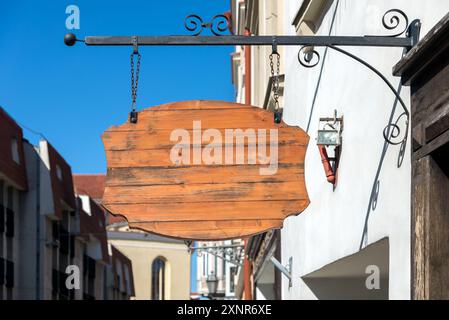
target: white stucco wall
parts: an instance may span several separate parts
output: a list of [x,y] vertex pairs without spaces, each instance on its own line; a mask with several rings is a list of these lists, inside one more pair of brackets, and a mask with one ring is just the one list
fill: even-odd
[[[384,143],[382,132],[388,122],[395,98],[384,83],[365,67],[346,56],[329,49],[326,59],[308,132],[311,138],[305,162],[306,181],[311,204],[301,215],[286,219],[282,233],[282,259],[284,263],[293,256],[293,285],[289,290],[287,280],[283,277],[283,299],[312,299],[317,298],[300,278],[332,262],[359,251],[361,242],[364,247],[385,237],[389,238],[390,261],[389,272],[389,298],[394,299],[410,299],[410,139],[408,143],[405,158],[401,167],[397,169],[398,146],[389,146],[382,162],[381,160]],[[381,22],[382,14],[393,7],[403,10],[411,20],[418,18],[422,21],[421,39],[449,10],[449,0],[418,1],[400,0],[340,0],[332,35],[379,35],[388,34],[388,30],[384,29]],[[286,47],[284,59],[286,73],[284,100],[284,121],[291,125],[297,125],[306,130],[321,64],[308,70],[297,62],[298,47]],[[332,117],[334,108],[344,117],[343,147],[338,176],[338,185],[335,192],[326,180],[315,140],[317,133],[318,117]],[[399,84],[399,79],[392,76],[392,68],[400,59],[403,49],[385,48],[347,47],[348,51],[366,60],[385,74],[396,88]],[[295,31],[292,21],[302,1],[294,0],[285,0],[285,33],[294,35]],[[379,167],[379,192],[376,210],[369,210],[367,234],[363,243],[362,238],[372,187]],[[335,0],[322,23],[317,34],[328,35],[336,2]],[[401,95],[409,107],[409,88],[403,86]],[[325,49],[319,48],[322,63]],[[397,105],[395,116],[400,115],[400,106]]]

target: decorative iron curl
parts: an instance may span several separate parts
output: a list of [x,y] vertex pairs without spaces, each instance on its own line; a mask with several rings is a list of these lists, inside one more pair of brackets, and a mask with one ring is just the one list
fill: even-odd
[[209,27],[211,31],[214,35],[218,36],[222,35],[228,30],[229,22],[228,18],[224,15],[220,14],[213,17]]
[[[398,145],[403,143],[404,139],[406,139],[407,138],[409,122],[409,117],[407,113],[403,112],[403,113],[399,115],[395,122],[389,123],[384,129],[383,134],[385,141],[392,145]],[[395,139],[401,136],[401,130],[399,125],[398,124],[401,119],[401,118],[406,117],[405,122],[405,130],[406,132],[404,138],[395,141]]]
[[[402,142],[400,148],[397,161],[397,166],[399,169],[402,165],[406,152],[406,148],[408,136],[407,132]],[[408,129],[408,124],[407,126],[407,131]]]
[[201,17],[195,14],[194,14],[187,16],[184,23],[186,30],[192,32],[192,35],[196,36],[201,34],[205,26],[205,25]]
[[184,23],[186,30],[190,31],[193,36],[197,36],[201,34],[205,28],[210,30],[215,36],[219,36],[223,35],[228,30],[229,22],[228,18],[225,15],[221,14],[214,16],[210,22],[205,23],[201,17],[195,14],[193,14],[186,17]]
[[404,28],[399,30],[401,31],[400,32],[396,31],[396,33],[389,35],[386,36],[391,37],[397,37],[401,35],[407,31],[409,26],[409,20],[407,16],[402,10],[396,9],[391,9],[386,12],[385,13],[382,18],[382,25],[388,30],[394,30],[401,26],[401,21],[404,21]]
[[308,45],[301,47],[301,48],[298,53],[298,60],[301,65],[307,68],[312,68],[316,66],[320,61],[321,59],[320,55],[315,49],[313,46],[307,46]]

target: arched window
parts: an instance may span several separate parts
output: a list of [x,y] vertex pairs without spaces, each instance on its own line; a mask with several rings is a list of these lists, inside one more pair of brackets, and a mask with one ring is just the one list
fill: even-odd
[[152,300],[165,300],[165,261],[161,258],[157,258],[153,261],[152,266],[152,287],[151,296]]

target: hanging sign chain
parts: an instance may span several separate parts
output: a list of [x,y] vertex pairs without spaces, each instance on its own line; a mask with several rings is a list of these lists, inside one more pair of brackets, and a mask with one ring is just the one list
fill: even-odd
[[[141,56],[138,50],[138,41],[137,36],[134,36],[132,40],[133,40],[133,51],[130,56],[131,74],[131,89],[132,103],[130,117],[130,123],[137,123],[137,119],[136,104],[138,84],[139,80],[140,66]],[[135,68],[134,64],[135,56],[137,56],[137,63]]]
[[[279,106],[279,91],[280,83],[279,79],[280,69],[280,55],[277,50],[277,45],[274,39],[273,44],[272,52],[269,56],[271,72],[272,82],[272,89],[274,102],[275,106],[274,115],[274,119],[275,123],[280,123],[282,118],[282,112]],[[275,66],[274,57],[276,57],[276,71]]]

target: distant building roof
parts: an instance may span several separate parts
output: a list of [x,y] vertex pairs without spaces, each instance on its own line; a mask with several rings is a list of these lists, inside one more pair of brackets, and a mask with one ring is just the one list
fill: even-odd
[[[74,174],[73,177],[75,188],[77,194],[87,195],[94,199],[97,203],[101,205],[105,187],[105,183],[106,177],[104,174]],[[125,218],[121,216],[116,216],[108,212],[106,222],[109,225],[122,222],[126,222]]]
[[28,186],[23,144],[23,133],[21,128],[5,110],[0,106],[0,177],[4,176],[17,187],[22,190],[27,190]]
[[101,203],[103,197],[105,185],[105,174],[74,174],[73,177],[74,182],[76,191],[79,194],[84,194],[89,196],[96,201]]

